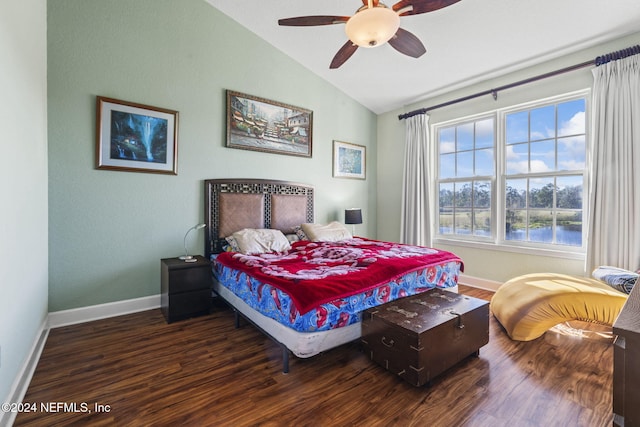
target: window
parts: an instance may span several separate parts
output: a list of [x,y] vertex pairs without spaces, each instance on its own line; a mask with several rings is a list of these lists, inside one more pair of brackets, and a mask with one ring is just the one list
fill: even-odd
[[439,185],[439,231],[443,234],[466,235],[492,237],[492,219],[491,206],[494,171],[495,119],[490,117],[439,129],[438,134],[440,180]]
[[505,240],[534,242],[582,247],[582,203],[586,152],[585,98],[581,98],[546,105],[535,108],[505,114]]
[[583,190],[586,179],[586,92],[576,96],[559,98],[522,107],[500,110],[491,115],[434,126],[438,149],[439,167],[438,233],[440,237],[511,245],[561,247],[581,249],[583,245]]

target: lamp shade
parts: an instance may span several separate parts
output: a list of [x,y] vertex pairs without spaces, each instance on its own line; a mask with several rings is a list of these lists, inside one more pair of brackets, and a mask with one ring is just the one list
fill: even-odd
[[385,43],[395,35],[398,30],[400,23],[400,18],[398,14],[391,9],[384,6],[378,6],[363,9],[358,12],[349,19],[346,24],[345,29],[348,38],[355,44],[361,47],[371,48]]
[[351,209],[346,209],[345,212],[345,224],[362,224],[362,213],[360,208],[353,208]]

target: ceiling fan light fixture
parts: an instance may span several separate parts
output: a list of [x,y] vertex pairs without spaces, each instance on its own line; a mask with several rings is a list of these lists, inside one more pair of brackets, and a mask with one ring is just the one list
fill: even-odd
[[384,44],[394,36],[398,30],[400,23],[400,17],[396,12],[379,3],[377,7],[364,8],[351,17],[347,22],[345,27],[345,31],[349,39],[355,44],[361,47],[370,48]]

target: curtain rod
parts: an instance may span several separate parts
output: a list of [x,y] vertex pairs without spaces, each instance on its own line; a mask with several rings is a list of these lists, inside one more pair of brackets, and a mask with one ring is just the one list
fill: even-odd
[[483,91],[470,95],[452,100],[426,108],[423,108],[399,115],[397,119],[402,120],[420,114],[424,114],[429,111],[448,106],[479,97],[491,94],[496,101],[498,92],[501,91],[551,77],[593,65],[600,66],[612,61],[628,57],[633,55],[640,54],[640,45],[634,46],[600,56],[595,59],[543,74],[488,90]]

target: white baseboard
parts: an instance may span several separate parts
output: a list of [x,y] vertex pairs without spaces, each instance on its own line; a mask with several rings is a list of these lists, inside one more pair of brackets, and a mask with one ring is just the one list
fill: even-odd
[[[49,331],[46,317],[41,326],[38,334],[33,344],[28,358],[26,359],[13,384],[6,401],[15,403],[22,402],[34,373],[45,345]],[[10,412],[0,411],[0,426],[11,426],[14,422],[18,412]]]
[[54,328],[97,320],[112,317],[159,308],[161,303],[160,294],[156,295],[114,302],[91,306],[54,312],[50,312],[48,317],[49,321],[49,327]]
[[465,285],[495,292],[502,284],[501,282],[494,281],[461,274],[459,278],[459,283]]

